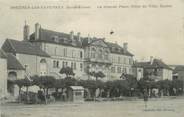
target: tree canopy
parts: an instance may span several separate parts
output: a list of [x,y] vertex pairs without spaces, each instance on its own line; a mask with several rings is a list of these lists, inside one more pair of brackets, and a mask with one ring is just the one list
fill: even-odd
[[76,74],[74,73],[72,68],[70,67],[65,67],[61,68],[61,69],[59,73],[61,74],[65,74],[67,76],[65,77],[73,76]]
[[99,78],[104,78],[105,76],[105,74],[103,72],[99,71],[98,72],[92,71],[93,72],[89,72],[89,76],[90,75],[96,78],[96,82],[98,79]]

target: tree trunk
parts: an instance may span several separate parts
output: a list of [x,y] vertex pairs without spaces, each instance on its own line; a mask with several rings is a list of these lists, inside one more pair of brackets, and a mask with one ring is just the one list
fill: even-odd
[[29,101],[28,90],[28,86],[26,86],[26,91],[27,103],[29,103],[30,99]]
[[98,79],[98,77],[96,77],[96,82]]
[[55,88],[55,92],[58,93],[58,88]]
[[19,89],[19,95],[20,97],[21,88],[20,86]]
[[21,97],[23,96],[20,95],[21,89],[21,87],[19,87],[19,99],[18,100],[20,104],[21,101]]
[[45,104],[47,104],[47,102],[46,91],[44,87],[43,90],[44,88],[44,92]]
[[28,86],[26,86],[26,95],[28,95]]
[[47,88],[46,90],[46,94],[48,97],[48,92],[49,88]]

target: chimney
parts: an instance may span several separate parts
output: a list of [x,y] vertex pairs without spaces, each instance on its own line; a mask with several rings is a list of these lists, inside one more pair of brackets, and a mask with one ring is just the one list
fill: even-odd
[[77,36],[78,41],[82,42],[81,41],[81,33],[79,32],[78,31]]
[[70,33],[70,38],[73,42],[74,38],[74,32],[72,30]]
[[91,39],[89,33],[87,39],[89,44],[90,42],[91,44]]
[[123,47],[125,54],[127,52],[128,48],[128,43],[124,42],[126,43],[123,43]]
[[150,56],[150,64],[152,65],[153,64],[153,60],[154,60],[153,56]]
[[39,23],[36,23],[35,26],[35,40],[38,40],[40,36],[40,29],[41,27]]
[[30,40],[29,39],[29,34],[30,30],[29,25],[26,24],[26,20],[25,23],[23,31],[23,39],[26,41]]

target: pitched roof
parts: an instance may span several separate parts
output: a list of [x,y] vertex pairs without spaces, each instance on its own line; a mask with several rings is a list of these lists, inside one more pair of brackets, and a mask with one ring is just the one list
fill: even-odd
[[150,62],[138,62],[134,63],[134,67],[138,67],[149,68],[162,68],[172,70],[170,67],[161,60],[158,59],[154,59],[152,63]]
[[35,55],[47,57],[50,57],[46,52],[42,51],[39,47],[32,44],[30,43],[32,42],[24,41],[19,41],[11,39],[6,39],[6,40],[3,45],[2,48],[5,52],[15,53],[13,54],[18,53],[24,54]]
[[145,67],[143,68],[151,66],[151,63],[149,62],[135,62],[133,66],[136,67]]
[[120,54],[126,55],[129,56],[135,56],[127,50],[126,52],[124,49],[124,48],[117,44],[116,43],[106,42],[108,45],[110,49],[111,53]]
[[[72,41],[71,37],[70,39],[70,34],[65,33],[61,32],[54,31],[41,28],[40,29],[40,35],[39,39],[35,40],[35,33],[32,33],[30,37],[30,41],[35,42],[35,41],[38,42],[45,42],[57,44],[68,46],[76,47],[80,48],[85,47],[91,45],[92,45],[96,42],[102,40],[108,45],[106,46],[109,47],[111,51],[111,53],[127,55],[128,56],[133,56],[133,54],[132,54],[128,51],[124,51],[124,49],[120,46],[118,44],[106,42],[104,40],[104,38],[100,38],[92,37],[94,38],[87,37],[80,37],[80,39],[78,39],[78,36],[74,35],[74,39],[73,40],[75,41]],[[87,40],[90,38],[90,42]],[[120,51],[115,50],[118,49],[120,49]],[[114,50],[113,48],[114,48],[116,49]]]
[[1,49],[0,50],[0,58],[5,58],[6,60],[7,56],[6,53]]
[[[58,32],[54,31],[41,28],[40,29],[40,36],[39,40],[35,40],[35,33],[31,34],[30,39],[30,41],[37,41],[46,42],[58,44],[69,46],[78,47],[82,47],[82,44],[76,35],[74,35],[74,39],[73,43],[71,37],[70,39],[70,34],[65,33],[61,32]],[[82,37],[81,38],[82,40]]]
[[178,73],[180,71],[184,71],[184,65],[174,65],[175,69],[174,67],[173,73]]
[[152,66],[157,67],[168,69],[172,70],[170,67],[161,60],[157,59],[154,59]]
[[12,53],[7,53],[7,67],[8,69],[19,70],[25,70],[23,66],[22,65]]

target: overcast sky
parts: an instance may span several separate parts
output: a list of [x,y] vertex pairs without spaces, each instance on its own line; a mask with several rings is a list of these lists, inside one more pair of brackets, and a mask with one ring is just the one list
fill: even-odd
[[[96,3],[95,0],[85,0],[85,2],[78,2],[78,4],[92,7],[91,9],[73,10],[69,9],[65,10],[61,9],[45,10],[47,9],[37,10],[20,10],[10,9],[10,6],[15,5],[26,5],[24,4],[36,5],[40,4],[45,5],[70,5],[77,4],[77,2],[66,2],[64,3],[59,0],[52,0],[58,2],[51,2],[48,0],[39,0],[43,2],[37,3],[26,0],[17,0],[15,3],[15,0],[4,1],[0,0],[0,46],[6,38],[10,38],[20,40],[22,40],[23,36],[23,29],[25,19],[30,26],[31,33],[34,31],[34,23],[39,22],[42,28],[68,33],[73,29],[74,33],[81,32],[81,36],[87,36],[89,33],[91,37],[105,37],[107,41],[116,42],[123,46],[123,42],[128,42],[128,47],[131,52],[135,55],[135,59],[142,60],[148,60],[150,56],[155,56],[153,57],[159,58],[169,64],[184,64],[184,8],[184,0],[119,0],[119,2],[103,2],[106,0],[99,0]],[[97,9],[96,6],[99,5],[129,5],[134,3],[135,4],[173,4],[172,8],[147,8],[145,9],[141,8],[107,9]],[[108,34],[112,29],[115,33],[112,35]],[[75,1],[80,1],[78,0],[72,0]]]

